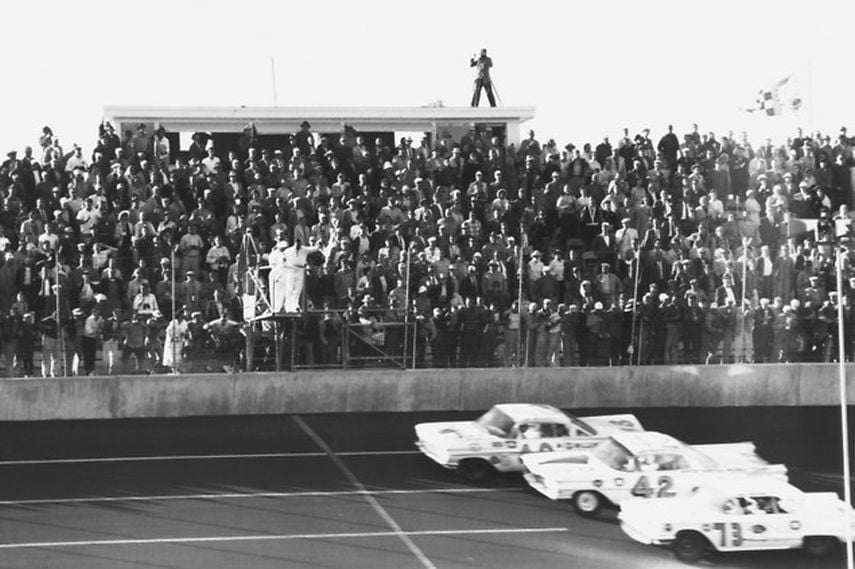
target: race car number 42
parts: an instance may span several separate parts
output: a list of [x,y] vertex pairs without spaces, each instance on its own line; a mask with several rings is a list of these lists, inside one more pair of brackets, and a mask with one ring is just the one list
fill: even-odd
[[654,496],[659,497],[672,497],[676,494],[671,490],[673,486],[673,478],[670,476],[660,476],[656,482],[656,487],[652,486],[647,475],[642,475],[632,489],[631,494],[635,496],[649,498]]

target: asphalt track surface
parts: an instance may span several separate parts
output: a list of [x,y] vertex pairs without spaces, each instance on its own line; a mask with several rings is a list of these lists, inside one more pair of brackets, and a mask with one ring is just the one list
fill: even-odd
[[[562,503],[552,502],[529,490],[519,475],[499,475],[478,486],[466,482],[418,454],[413,447],[413,425],[419,422],[471,418],[473,413],[381,414],[323,415],[33,423],[0,423],[0,567],[5,568],[379,568],[423,569],[468,568],[685,568],[665,549],[636,544],[621,532],[611,511],[594,520],[580,519]],[[649,409],[636,413],[648,429],[665,431],[693,443],[754,440],[767,460],[789,464],[794,481],[806,489],[842,490],[839,418],[836,409]],[[796,551],[720,554],[703,561],[702,566],[732,568],[837,568],[846,566],[842,551],[817,561]]]

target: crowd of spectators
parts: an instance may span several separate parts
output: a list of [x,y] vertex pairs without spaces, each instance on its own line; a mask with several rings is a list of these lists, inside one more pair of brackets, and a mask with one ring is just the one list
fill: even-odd
[[[306,365],[340,365],[344,357],[371,363],[408,352],[418,366],[551,366],[752,362],[831,361],[836,357],[837,302],[843,302],[849,359],[855,282],[848,251],[844,256],[843,291],[836,288],[835,252],[848,244],[852,224],[853,140],[843,128],[837,137],[799,131],[784,144],[751,145],[747,137],[692,131],[679,137],[671,127],[656,141],[648,130],[578,147],[538,141],[533,132],[516,147],[488,130],[414,143],[409,137],[392,146],[347,130],[337,138],[312,134],[309,123],[271,149],[261,145],[254,125],[247,125],[235,148],[223,153],[205,133],[196,133],[187,152],[176,153],[166,132],[141,125],[120,135],[105,121],[91,155],[76,145],[68,153],[48,126],[35,149],[9,153],[0,167],[0,251],[0,327],[6,374],[34,375],[34,350],[41,352],[42,374],[82,373],[169,369],[188,372],[199,354],[226,354],[228,367],[246,361],[243,294],[266,287],[265,268],[276,251],[305,247],[305,290],[294,325],[293,360]],[[270,326],[256,322],[252,332],[269,338]]]

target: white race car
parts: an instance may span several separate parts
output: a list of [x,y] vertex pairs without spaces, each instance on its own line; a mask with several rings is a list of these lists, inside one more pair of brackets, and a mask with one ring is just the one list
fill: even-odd
[[689,494],[710,481],[730,474],[746,472],[770,475],[786,481],[786,467],[782,465],[771,465],[757,455],[753,443],[718,444],[690,446],[666,434],[650,431],[618,433],[588,451],[525,455],[522,460],[528,471],[524,476],[532,487],[553,500],[570,500],[575,510],[581,515],[590,517],[596,515],[604,505],[619,505],[626,499],[636,497],[667,498]]
[[670,545],[679,560],[693,563],[712,551],[735,551],[803,548],[810,555],[825,555],[846,538],[846,510],[851,508],[833,493],[806,493],[785,482],[751,477],[733,477],[724,485],[704,488],[692,496],[673,499],[627,500],[622,503],[619,518],[623,531],[632,538],[644,544]]
[[592,448],[612,434],[625,431],[642,431],[642,426],[634,415],[624,414],[578,418],[567,414],[552,406],[537,404],[498,404],[474,421],[421,423],[415,426],[418,448],[427,456],[444,467],[455,470],[470,481],[480,481],[495,471],[523,471],[521,456],[531,452],[546,453],[571,449]]

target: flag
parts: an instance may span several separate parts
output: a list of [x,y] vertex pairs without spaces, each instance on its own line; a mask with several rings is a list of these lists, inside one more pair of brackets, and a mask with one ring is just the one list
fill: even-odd
[[801,108],[802,104],[798,82],[791,75],[777,82],[769,88],[758,91],[756,100],[752,106],[745,109],[748,112],[762,112],[769,116],[775,116],[790,112],[794,112]]

